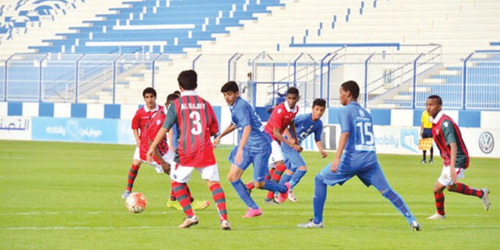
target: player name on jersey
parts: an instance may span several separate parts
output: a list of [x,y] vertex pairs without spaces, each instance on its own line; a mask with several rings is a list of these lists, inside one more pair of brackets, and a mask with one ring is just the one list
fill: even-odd
[[182,103],[181,106],[181,110],[188,109],[205,109],[205,103]]

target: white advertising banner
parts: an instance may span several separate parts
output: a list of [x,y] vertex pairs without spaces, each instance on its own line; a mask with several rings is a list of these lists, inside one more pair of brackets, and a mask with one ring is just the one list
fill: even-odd
[[[409,155],[414,154],[420,154],[421,152],[418,148],[419,135],[420,131],[420,127],[407,127],[385,126],[374,126],[374,132],[376,140],[377,153],[386,154],[405,154]],[[500,129],[465,128],[460,128],[463,138],[469,152],[469,155],[473,157],[479,157],[500,158],[500,145],[498,145],[498,141],[500,138]],[[435,150],[438,150],[435,145]]]
[[32,123],[31,118],[24,117],[18,116],[0,116],[0,139],[9,140],[32,140]]

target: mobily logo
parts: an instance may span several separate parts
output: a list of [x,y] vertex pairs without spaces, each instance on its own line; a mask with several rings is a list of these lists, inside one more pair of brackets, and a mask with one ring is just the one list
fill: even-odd
[[412,129],[414,128],[410,129],[401,129],[400,136],[401,141],[401,145],[402,147],[414,152],[418,153],[419,131],[418,129]]

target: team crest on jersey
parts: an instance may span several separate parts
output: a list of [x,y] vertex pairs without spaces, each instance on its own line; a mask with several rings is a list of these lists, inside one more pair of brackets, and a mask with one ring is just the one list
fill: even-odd
[[278,114],[282,112],[281,108],[280,110],[279,108],[277,111]]
[[442,124],[446,127],[448,127],[449,124],[450,123],[446,121]]
[[156,125],[160,125],[161,121],[159,120],[157,120],[156,123]]
[[357,110],[359,111],[359,115],[362,117],[366,116],[365,115],[363,111],[361,110]]
[[438,135],[439,135],[439,129],[437,127],[435,130],[435,134]]

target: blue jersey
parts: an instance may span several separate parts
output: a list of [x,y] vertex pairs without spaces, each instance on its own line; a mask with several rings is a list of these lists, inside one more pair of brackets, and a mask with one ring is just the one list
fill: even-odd
[[341,165],[351,168],[365,167],[366,166],[377,162],[375,146],[375,137],[373,131],[373,122],[370,114],[356,102],[351,102],[339,111],[338,116],[341,128],[341,133],[345,132],[349,132],[349,137],[345,146],[341,159]]
[[243,128],[249,125],[251,126],[251,130],[248,141],[245,146],[251,149],[258,149],[263,147],[263,145],[267,143],[270,144],[271,140],[270,136],[265,132],[260,117],[256,113],[250,104],[245,100],[240,97],[238,97],[235,102],[230,108],[232,115],[232,122],[237,128],[239,130],[238,141],[240,141],[243,133]]
[[[296,116],[294,120],[297,135],[299,144],[301,144],[310,134],[314,133],[314,141],[321,141],[321,136],[323,128],[323,124],[321,120],[313,121],[312,118],[312,113],[308,114],[304,114]],[[283,151],[295,151],[294,149],[287,145],[288,144],[283,143],[282,146]]]
[[172,147],[177,148],[178,148],[179,144],[177,140],[175,139],[178,138],[178,131],[177,126],[174,126],[172,127],[173,131],[173,142],[171,143],[172,145]]

